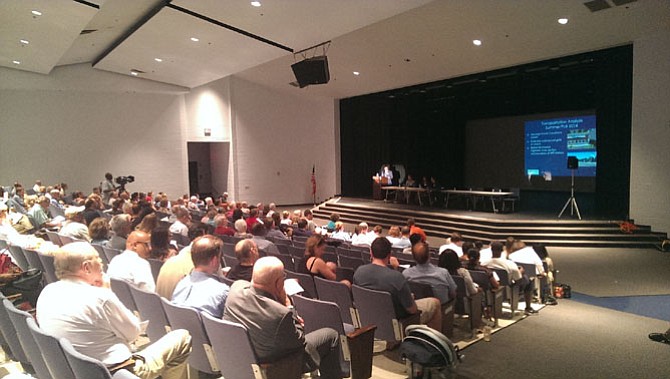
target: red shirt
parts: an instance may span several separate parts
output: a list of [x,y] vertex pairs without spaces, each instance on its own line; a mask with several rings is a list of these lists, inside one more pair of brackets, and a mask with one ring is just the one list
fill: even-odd
[[424,231],[419,227],[415,225],[412,225],[410,229],[410,236],[413,234],[417,234],[421,235],[421,241],[424,242],[425,242],[427,237]]

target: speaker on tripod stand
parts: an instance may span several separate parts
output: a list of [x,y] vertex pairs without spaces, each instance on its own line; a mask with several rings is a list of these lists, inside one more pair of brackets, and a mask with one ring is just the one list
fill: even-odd
[[561,218],[566,209],[570,204],[571,213],[571,217],[575,212],[581,221],[581,216],[576,200],[574,196],[574,182],[575,172],[579,167],[579,162],[577,158],[573,156],[567,156],[567,168],[571,170],[571,195],[562,209],[557,218]]

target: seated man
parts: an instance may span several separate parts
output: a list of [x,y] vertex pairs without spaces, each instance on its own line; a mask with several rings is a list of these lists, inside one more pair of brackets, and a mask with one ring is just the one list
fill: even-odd
[[451,299],[456,298],[456,285],[450,274],[446,269],[433,265],[430,261],[429,246],[425,243],[419,241],[412,249],[412,255],[418,265],[405,269],[402,273],[407,280],[431,285],[434,296],[438,298],[442,304],[446,304]]
[[450,249],[455,252],[456,252],[460,259],[462,258],[464,253],[462,248],[464,241],[460,233],[455,231],[448,240],[446,244],[440,246],[439,253],[441,253],[446,250]]
[[270,363],[304,350],[305,367],[303,373],[319,369],[321,379],[342,378],[339,357],[339,335],[334,329],[324,328],[305,334],[302,322],[289,306],[290,301],[285,292],[284,287],[285,272],[281,261],[275,257],[263,257],[256,262],[251,283],[244,281],[237,281],[233,284],[227,300],[223,318],[228,321],[239,323],[247,328],[253,347],[260,363]]
[[156,287],[149,262],[147,260],[150,254],[150,235],[142,231],[134,231],[128,237],[125,251],[113,258],[108,267],[108,275],[112,278],[123,280],[139,288],[150,292],[154,292]]
[[[190,273],[194,267],[191,255],[192,243],[180,250],[178,254],[167,259],[161,267],[160,271],[156,280],[156,293],[162,297],[170,299],[178,282]],[[188,236],[191,241],[201,236],[205,235],[205,227],[201,224],[194,224],[189,227]]]
[[254,241],[250,239],[246,239],[238,242],[235,247],[235,255],[239,263],[230,269],[225,277],[232,280],[241,280],[252,281],[252,275],[253,267],[259,256],[258,249]]
[[205,235],[195,240],[191,246],[191,256],[194,266],[193,271],[178,283],[173,293],[172,302],[179,305],[189,306],[198,310],[207,312],[214,317],[222,318],[224,307],[229,290],[228,286],[220,281],[219,276],[221,269],[222,242],[219,238],[209,235]]
[[191,216],[188,210],[178,207],[173,211],[174,216],[176,217],[176,221],[169,227],[169,231],[174,235],[188,236],[188,227],[191,223]]
[[50,200],[44,196],[39,196],[35,205],[27,212],[31,216],[35,223],[35,225],[33,225],[36,229],[40,229],[44,227],[49,228],[55,227],[59,226],[59,223],[52,221],[48,214],[49,210]]
[[65,236],[80,240],[90,241],[90,237],[88,233],[88,227],[84,223],[84,218],[83,216],[84,206],[71,206],[65,209],[65,214],[66,220],[58,233]]
[[263,251],[267,255],[279,255],[280,253],[277,247],[274,243],[270,241],[265,238],[267,234],[267,229],[265,225],[261,223],[255,223],[252,227],[251,232],[253,236],[253,240],[256,244],[258,250]]
[[128,235],[131,231],[131,222],[129,214],[119,214],[111,218],[110,224],[110,228],[113,233],[112,237],[109,240],[106,244],[107,247],[118,250],[124,250],[126,245]]
[[525,312],[528,314],[533,314],[538,312],[531,307],[532,296],[534,289],[534,285],[516,264],[512,261],[501,257],[503,248],[502,243],[496,241],[491,243],[491,252],[493,258],[487,263],[486,267],[493,269],[502,269],[506,271],[510,280],[515,283],[516,287],[520,289],[523,293],[526,304]]
[[125,307],[111,290],[103,286],[102,264],[97,252],[89,243],[79,242],[63,246],[55,255],[55,268],[59,281],[47,285],[38,298],[36,316],[40,326],[43,330],[57,338],[67,338],[78,352],[99,360],[114,372],[121,366],[143,379],[161,377],[165,379],[188,378],[188,373],[186,362],[191,349],[191,338],[187,330],[174,330],[134,354],[131,349],[131,344],[140,334],[142,329],[139,319]]
[[420,322],[440,332],[442,323],[440,308],[440,300],[436,298],[425,298],[414,301],[407,281],[401,273],[388,267],[391,256],[391,243],[385,238],[380,237],[374,240],[371,245],[372,263],[361,266],[354,273],[354,284],[370,289],[388,292],[391,296],[397,318],[403,318],[421,311]]
[[[523,241],[514,239],[511,245],[508,249],[508,256],[507,258],[517,263],[528,264],[533,264],[536,268],[536,273],[525,273],[531,277],[535,275],[541,276],[545,275],[544,267],[541,259],[539,256],[531,246],[527,246]],[[509,245],[509,237],[507,242]]]

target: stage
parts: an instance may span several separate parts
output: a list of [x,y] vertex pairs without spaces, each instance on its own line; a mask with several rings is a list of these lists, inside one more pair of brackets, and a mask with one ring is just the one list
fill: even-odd
[[429,236],[442,239],[457,231],[468,239],[488,241],[506,239],[509,235],[530,243],[542,243],[549,246],[588,247],[634,247],[643,248],[654,247],[667,237],[664,233],[654,233],[649,226],[636,225],[637,229],[629,233],[624,231],[621,224],[624,220],[614,220],[589,217],[582,213],[582,221],[566,212],[560,220],[557,216],[561,209],[557,209],[555,213],[522,211],[508,213],[462,209],[448,209],[441,206],[422,206],[410,203],[347,197],[335,197],[317,206],[314,210],[315,217],[327,221],[332,213],[338,213],[342,222],[354,224],[364,221],[372,226],[379,224],[387,230],[392,225],[403,226],[409,217],[413,217]]

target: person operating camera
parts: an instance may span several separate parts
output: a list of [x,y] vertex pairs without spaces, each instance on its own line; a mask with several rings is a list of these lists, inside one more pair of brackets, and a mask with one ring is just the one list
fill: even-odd
[[113,180],[113,175],[109,172],[105,174],[105,179],[106,180],[101,183],[101,190],[104,204],[109,204],[109,200],[116,188],[115,187]]

